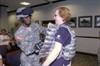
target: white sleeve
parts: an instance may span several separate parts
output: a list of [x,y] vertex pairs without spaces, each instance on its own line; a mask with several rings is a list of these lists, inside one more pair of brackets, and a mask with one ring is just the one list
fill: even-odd
[[48,66],[56,59],[60,52],[62,47],[62,44],[58,42],[55,42],[55,47],[54,48],[48,56],[46,60],[45,61],[42,66]]
[[1,54],[0,56],[0,60],[2,58]]
[[2,43],[3,38],[1,34],[0,36],[0,46]]

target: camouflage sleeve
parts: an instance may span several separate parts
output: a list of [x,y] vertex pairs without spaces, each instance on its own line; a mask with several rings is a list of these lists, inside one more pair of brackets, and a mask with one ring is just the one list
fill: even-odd
[[[27,42],[24,38],[23,40],[16,40],[18,47],[20,47],[21,50],[27,55],[28,55],[34,52],[34,44],[31,42],[27,40]],[[17,32],[16,34],[15,32],[15,37],[23,35]]]
[[17,36],[21,36],[20,35],[17,31],[14,35],[15,37],[16,43],[18,46],[19,47],[20,47],[20,43],[21,41],[16,39]]
[[46,35],[46,27],[40,26],[42,25],[37,24],[37,26],[40,34],[41,33],[43,34]]
[[34,41],[34,33],[30,33],[32,34],[27,36],[24,38],[25,41],[30,42]]
[[28,42],[24,40],[22,40],[20,46],[21,50],[27,55],[32,54],[34,51],[34,44],[32,42]]

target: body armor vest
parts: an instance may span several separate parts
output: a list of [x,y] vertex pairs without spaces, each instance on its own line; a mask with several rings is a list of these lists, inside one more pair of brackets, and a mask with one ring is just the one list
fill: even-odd
[[66,44],[66,46],[62,46],[62,49],[58,57],[57,58],[58,60],[61,56],[62,57],[66,60],[71,60],[75,55],[76,50],[75,47],[76,43],[74,42],[76,41],[75,34],[74,30],[73,30],[67,25],[66,24],[66,23],[63,24],[58,27],[50,23],[48,25],[46,39],[45,37],[44,45],[43,45],[41,50],[40,53],[40,57],[43,57],[48,56],[48,55],[52,50],[54,46],[55,40],[55,34],[60,27],[62,27],[66,28],[69,32],[71,36],[71,39],[70,44]]

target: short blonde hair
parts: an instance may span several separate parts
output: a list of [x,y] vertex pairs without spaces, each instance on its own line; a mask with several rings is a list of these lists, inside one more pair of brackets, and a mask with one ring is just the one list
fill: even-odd
[[59,10],[59,14],[64,20],[65,21],[69,21],[69,20],[71,16],[70,10],[66,7],[59,7],[55,10]]

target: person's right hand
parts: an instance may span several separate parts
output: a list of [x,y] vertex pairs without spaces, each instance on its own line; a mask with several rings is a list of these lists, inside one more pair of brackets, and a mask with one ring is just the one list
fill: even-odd
[[41,63],[43,64],[47,57],[41,57],[40,60]]
[[15,37],[16,40],[22,40],[23,38],[19,36]]

